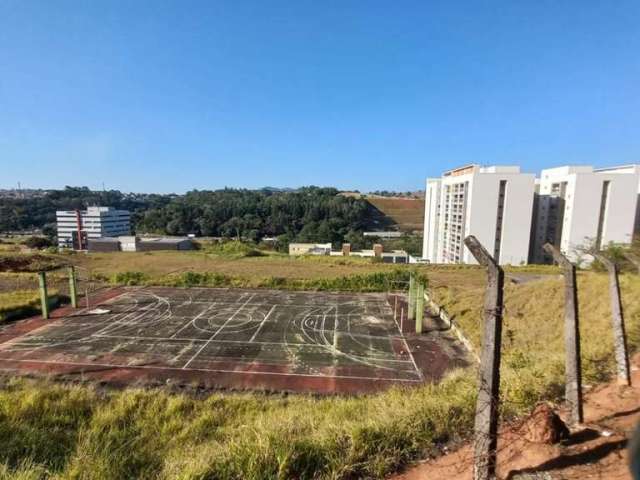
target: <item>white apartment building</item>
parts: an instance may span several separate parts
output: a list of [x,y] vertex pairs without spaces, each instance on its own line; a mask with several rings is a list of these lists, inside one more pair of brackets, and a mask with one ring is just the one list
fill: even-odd
[[79,249],[87,249],[89,239],[95,239],[103,237],[113,237],[130,235],[130,213],[125,210],[117,210],[111,207],[89,207],[83,211],[78,210],[62,211],[56,211],[58,246],[61,247]]
[[600,250],[611,242],[616,243],[630,243],[637,223],[637,211],[640,180],[640,168],[636,165],[597,169],[590,166],[565,166],[542,170],[539,182],[536,203],[536,213],[533,223],[531,261],[535,263],[549,263],[552,259],[543,251],[542,246],[548,242],[557,246],[570,258],[575,261],[587,247],[594,246]]
[[478,263],[462,241],[467,235],[475,235],[500,264],[522,264],[528,261],[535,179],[533,174],[521,173],[518,166],[498,166],[482,167],[478,165],[470,165],[445,172],[440,179],[427,179],[425,197],[425,216],[423,246],[423,257],[432,263]]

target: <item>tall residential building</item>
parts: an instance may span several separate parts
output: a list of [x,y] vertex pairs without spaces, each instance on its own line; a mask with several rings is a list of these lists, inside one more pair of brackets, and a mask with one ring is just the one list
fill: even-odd
[[518,166],[498,166],[482,167],[478,165],[470,165],[445,172],[440,179],[427,179],[425,198],[425,218],[423,244],[423,257],[433,263],[476,263],[475,259],[462,242],[467,235],[475,235],[500,264],[523,264],[528,260],[535,178],[533,174],[521,173]]
[[542,170],[539,182],[534,220],[530,261],[534,263],[549,263],[552,259],[543,250],[542,246],[547,242],[557,246],[573,260],[577,259],[585,249],[592,246],[601,249],[611,242],[618,243],[631,243],[637,219],[637,210],[640,179],[640,169],[635,165],[630,166],[596,169],[590,166],[566,166]]
[[87,210],[56,211],[58,246],[62,247],[85,250],[88,246],[88,239],[95,239],[105,237],[113,237],[130,235],[130,213],[125,210],[117,210],[111,207],[88,207]]

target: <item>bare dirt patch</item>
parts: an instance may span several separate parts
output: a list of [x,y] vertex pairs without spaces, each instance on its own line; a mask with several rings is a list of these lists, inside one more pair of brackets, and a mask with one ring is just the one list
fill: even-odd
[[[631,387],[621,386],[614,382],[599,386],[585,396],[585,425],[573,431],[567,440],[553,445],[533,442],[523,433],[522,424],[510,425],[502,429],[499,440],[498,469],[498,479],[582,479],[587,478],[631,480],[628,463],[627,443],[640,419],[640,354],[632,361],[635,366]],[[393,480],[416,480],[420,479],[441,480],[454,478],[463,480],[472,478],[473,459],[471,446],[466,444],[455,451],[419,465],[402,474],[394,476]]]

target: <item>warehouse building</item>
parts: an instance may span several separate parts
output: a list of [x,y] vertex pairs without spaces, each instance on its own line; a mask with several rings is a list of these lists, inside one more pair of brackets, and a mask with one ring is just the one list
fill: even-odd
[[144,251],[175,250],[190,250],[194,249],[192,239],[181,237],[176,238],[172,237],[150,238],[142,238],[135,236],[122,236],[118,237],[106,237],[88,240],[88,250],[92,252],[106,252],[123,251],[127,252]]
[[332,246],[330,242],[328,243],[319,244],[315,243],[289,243],[289,255],[295,256],[304,255],[329,255],[331,251]]
[[89,240],[105,237],[114,237],[130,234],[130,213],[125,210],[118,210],[111,207],[89,207],[85,210],[56,211],[58,246],[62,248],[72,248],[78,250],[87,250]]
[[465,236],[475,235],[500,264],[522,264],[528,261],[535,178],[533,174],[521,173],[518,166],[497,166],[483,167],[473,164],[445,172],[441,178],[428,179],[426,183],[425,200],[425,216],[423,246],[423,258],[432,263],[477,263],[463,243]]

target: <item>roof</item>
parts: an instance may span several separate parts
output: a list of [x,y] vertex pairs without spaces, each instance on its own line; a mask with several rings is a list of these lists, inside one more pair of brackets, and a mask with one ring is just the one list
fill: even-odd
[[116,237],[100,237],[98,238],[90,238],[87,240],[91,243],[93,242],[100,243],[118,243],[121,241]]
[[168,243],[172,244],[179,243],[186,241],[190,241],[192,240],[186,237],[178,238],[173,238],[161,237],[159,238],[141,238],[140,241],[144,243]]

